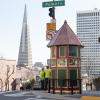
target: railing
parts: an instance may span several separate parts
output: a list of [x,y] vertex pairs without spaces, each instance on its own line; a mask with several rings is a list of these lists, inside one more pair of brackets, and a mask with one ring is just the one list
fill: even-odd
[[74,95],[74,90],[78,90],[81,95],[81,90],[82,92],[81,87],[81,79],[72,80],[70,79],[53,79],[49,80],[48,84],[49,82],[48,87],[48,93],[51,93],[51,89],[53,94],[55,94],[57,89],[59,90],[60,94],[63,94],[63,91],[70,91],[72,95],[73,93]]

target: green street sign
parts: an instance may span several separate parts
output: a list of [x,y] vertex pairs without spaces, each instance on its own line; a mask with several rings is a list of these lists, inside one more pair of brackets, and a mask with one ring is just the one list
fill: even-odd
[[65,4],[65,0],[61,0],[63,1],[54,1],[46,2],[42,2],[42,7],[51,7],[60,6],[64,6]]

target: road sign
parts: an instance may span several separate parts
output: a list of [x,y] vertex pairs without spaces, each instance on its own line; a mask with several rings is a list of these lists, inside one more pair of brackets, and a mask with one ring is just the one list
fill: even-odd
[[42,2],[42,7],[51,7],[60,6],[64,6],[65,4],[65,0],[61,0],[63,1],[54,1],[46,2]]
[[47,31],[46,34],[46,40],[50,40],[54,37],[55,33],[55,31]]
[[47,31],[56,31],[56,23],[47,23]]

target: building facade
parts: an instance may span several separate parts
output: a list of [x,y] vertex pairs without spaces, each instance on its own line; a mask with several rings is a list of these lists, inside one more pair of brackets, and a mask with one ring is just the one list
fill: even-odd
[[0,91],[6,91],[11,90],[11,85],[12,81],[16,78],[16,60],[7,59],[1,58],[0,59]]
[[100,76],[100,10],[96,9],[88,11],[78,11],[77,14],[77,34],[79,37],[84,46],[85,47],[81,49],[81,68],[82,74],[86,74],[87,73],[89,81],[96,77]]
[[25,67],[16,67],[16,60],[1,58],[0,59],[0,91],[9,91],[10,90],[11,92],[12,88],[12,84],[14,81],[15,79],[16,81],[16,90],[20,90],[19,89],[20,84],[19,86],[19,80],[22,79],[22,81],[26,81],[25,82],[29,80],[34,78],[35,80],[36,72],[33,68]]

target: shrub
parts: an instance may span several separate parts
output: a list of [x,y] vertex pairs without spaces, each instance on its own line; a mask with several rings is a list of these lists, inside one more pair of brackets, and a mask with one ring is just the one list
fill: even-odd
[[31,79],[30,82],[31,89],[35,88],[34,87],[35,80],[33,79]]
[[100,90],[100,77],[93,79],[93,83],[96,89],[96,90]]

